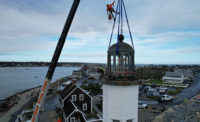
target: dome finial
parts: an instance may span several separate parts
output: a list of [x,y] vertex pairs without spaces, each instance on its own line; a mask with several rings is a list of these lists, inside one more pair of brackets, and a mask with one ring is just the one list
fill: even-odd
[[124,38],[124,35],[123,34],[119,34],[118,37],[119,41],[122,42],[123,42]]

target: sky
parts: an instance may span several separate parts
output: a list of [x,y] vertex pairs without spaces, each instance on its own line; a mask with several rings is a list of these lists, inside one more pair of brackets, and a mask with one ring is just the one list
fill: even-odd
[[[135,52],[135,60],[136,64],[200,64],[200,0],[124,0],[132,33]],[[65,22],[72,4],[73,0],[0,0],[0,61],[51,61],[52,57]],[[108,46],[113,22],[107,19],[106,4],[110,3],[114,0],[81,0],[80,4],[71,27],[59,60],[59,62],[79,62],[102,63],[106,63]],[[130,39],[127,26],[124,20],[124,28],[125,42],[130,44]],[[115,29],[114,34],[114,39],[112,40],[112,44],[117,43],[116,36],[117,32]]]

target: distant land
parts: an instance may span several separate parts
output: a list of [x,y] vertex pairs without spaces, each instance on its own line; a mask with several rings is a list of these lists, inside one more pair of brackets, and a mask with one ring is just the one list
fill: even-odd
[[[0,62],[0,67],[48,67],[50,64],[50,62]],[[92,65],[105,66],[105,64],[101,63],[89,63],[73,62],[58,62],[57,66],[64,67],[81,67],[85,65]]]
[[[22,62],[8,61],[10,62],[6,61],[0,61],[0,67],[48,67],[50,64],[50,62]],[[58,62],[57,66],[62,67],[81,67],[85,65],[89,65],[100,66],[105,67],[106,65],[106,63],[91,63],[75,62]],[[200,65],[198,64],[136,64],[136,67],[142,67],[146,66],[151,67],[157,66],[156,67],[168,66],[183,67],[181,68],[192,67],[200,67]]]

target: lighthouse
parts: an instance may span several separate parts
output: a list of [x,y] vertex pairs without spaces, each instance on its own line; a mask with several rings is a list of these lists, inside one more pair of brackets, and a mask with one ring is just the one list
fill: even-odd
[[[137,122],[138,120],[138,86],[136,82],[134,80],[134,50],[130,45],[126,43],[121,40],[119,40],[119,42],[114,44],[108,49],[107,56],[107,77],[103,85],[103,121],[106,122]],[[115,50],[118,48],[118,51]]]
[[[111,35],[109,46],[107,53],[107,64],[106,77],[103,83],[103,121],[106,122],[137,122],[138,120],[138,81],[137,83],[134,76],[135,72],[135,56],[134,58],[135,53],[132,36],[131,33],[125,5],[123,0],[118,0],[116,11],[120,12],[119,13],[115,15],[112,32]],[[132,43],[132,45],[127,44],[129,43],[124,42],[123,27],[123,15],[125,15],[128,28],[130,36],[130,40]],[[115,25],[115,23],[118,18],[118,25],[117,42],[112,45],[110,45],[111,43]]]

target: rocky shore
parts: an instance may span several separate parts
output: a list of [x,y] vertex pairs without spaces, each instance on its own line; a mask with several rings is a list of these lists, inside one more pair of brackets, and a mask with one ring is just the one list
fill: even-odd
[[200,122],[200,94],[199,94],[195,96],[190,99],[185,101],[185,102],[175,106],[171,107],[166,111],[164,112],[160,115],[155,118],[153,122]]

